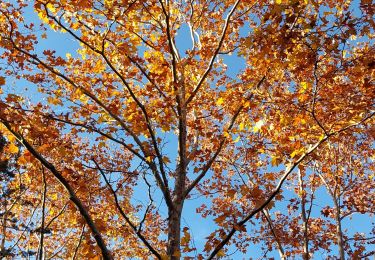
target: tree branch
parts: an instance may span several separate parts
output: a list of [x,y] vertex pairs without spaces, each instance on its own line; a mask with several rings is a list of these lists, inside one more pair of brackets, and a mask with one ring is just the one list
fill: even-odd
[[213,66],[213,64],[224,42],[224,41],[229,24],[231,16],[232,16],[238,5],[241,0],[237,0],[228,14],[225,20],[224,28],[223,28],[221,36],[217,48],[216,48],[207,68],[203,74],[197,85],[190,96],[189,97],[186,102],[186,104],[189,104],[193,99],[196,95],[199,90],[210,72]]
[[[207,173],[218,156],[222,150],[227,140],[226,137],[223,137],[220,142],[218,148],[214,154],[211,158],[203,168],[201,172],[198,176],[187,188],[185,192],[185,197],[189,194]],[[236,120],[240,113],[244,108],[244,105],[241,105],[237,110],[233,116],[231,120],[230,124],[227,130],[227,131],[231,130],[234,126]],[[259,88],[266,78],[266,76],[263,76],[261,80],[257,83],[256,88]],[[245,100],[250,101],[254,95],[252,92],[249,97]]]
[[55,167],[54,165],[49,162],[28,142],[21,134],[16,132],[10,125],[10,124],[2,119],[0,121],[12,134],[37,160],[41,162],[42,165],[48,169],[63,186],[68,193],[69,193],[70,199],[77,207],[87,224],[90,228],[94,238],[97,244],[101,251],[104,260],[109,260],[113,259],[110,252],[107,247],[103,239],[101,234],[98,230],[90,214],[83,204],[81,200],[77,196],[69,183]]
[[81,233],[79,239],[79,240],[75,249],[74,252],[72,259],[73,260],[75,260],[80,246],[82,242],[85,229],[85,223],[82,227]]
[[103,178],[107,186],[111,192],[113,196],[115,201],[116,207],[120,213],[120,215],[124,218],[126,222],[134,231],[137,236],[145,245],[157,258],[158,259],[162,259],[161,255],[157,252],[141,233],[141,230],[136,228],[136,226],[130,219],[123,210],[121,206],[116,192],[112,187],[107,178],[104,172],[94,158],[92,160],[96,166]]
[[283,184],[288,177],[295,168],[307,157],[312,153],[321,145],[327,141],[331,137],[337,135],[343,132],[352,127],[358,126],[369,119],[374,116],[375,112],[371,112],[370,114],[358,122],[349,125],[336,131],[324,136],[323,138],[310,148],[304,154],[300,156],[300,158],[286,168],[285,172],[275,189],[267,199],[258,207],[252,211],[240,221],[236,223],[230,231],[224,237],[218,245],[217,245],[208,258],[209,259],[213,259],[226,244],[227,244],[234,234],[238,231],[238,227],[244,226],[247,222],[249,220],[256,214],[264,209],[273,199],[279,192]]

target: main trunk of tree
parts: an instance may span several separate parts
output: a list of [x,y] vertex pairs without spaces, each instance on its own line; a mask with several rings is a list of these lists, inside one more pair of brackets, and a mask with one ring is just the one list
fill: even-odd
[[175,209],[170,211],[169,215],[168,228],[168,255],[172,260],[180,259],[180,242],[181,220],[181,216],[183,204],[182,203],[179,205],[175,205]]
[[178,147],[179,151],[179,164],[176,169],[175,180],[175,186],[173,192],[173,206],[169,208],[168,231],[168,246],[167,251],[169,258],[173,260],[180,259],[181,252],[180,247],[181,218],[185,197],[187,164],[187,136],[186,113],[186,108],[182,106],[180,108],[181,100],[184,100],[184,91],[182,87],[182,92],[180,97],[178,113],[180,114],[178,127],[179,131],[179,143]]

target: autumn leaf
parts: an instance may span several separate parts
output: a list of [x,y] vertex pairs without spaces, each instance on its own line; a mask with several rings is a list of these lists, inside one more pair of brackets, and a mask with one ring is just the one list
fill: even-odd
[[244,128],[245,125],[242,121],[239,125],[239,129],[241,132]]
[[232,141],[235,143],[239,142],[240,138],[240,136],[238,136]]
[[225,222],[226,216],[225,215],[221,215],[221,216],[215,218],[214,221],[219,225],[223,224],[224,220]]
[[222,250],[220,250],[217,254],[218,257],[224,257],[226,255],[224,251]]
[[[319,259],[322,251],[327,259],[353,259],[367,257],[371,254],[371,217],[374,211],[374,94],[373,75],[375,51],[373,47],[373,13],[371,1],[285,1],[97,1],[31,1],[20,0],[0,2],[0,51],[2,60],[0,93],[9,79],[13,82],[0,97],[0,166],[2,218],[2,244],[13,249],[1,248],[3,258],[57,257],[63,259],[187,259],[246,258],[250,247],[267,259],[277,254],[286,259]],[[211,219],[210,234],[191,231],[202,229]],[[351,215],[361,213],[361,223]],[[358,224],[366,228],[357,233]],[[247,235],[245,226],[252,229]]]
[[26,165],[28,162],[26,158],[24,157],[26,156],[22,156],[18,158],[18,163],[21,165]]
[[167,164],[170,163],[170,159],[166,156],[163,156],[163,162]]
[[8,151],[13,154],[15,154],[19,152],[19,150],[18,146],[17,146],[13,143],[11,143],[8,147]]
[[224,103],[224,99],[222,98],[218,98],[216,102],[216,105],[220,106]]
[[227,195],[231,198],[234,198],[236,193],[237,193],[237,191],[233,189],[227,191]]
[[302,93],[306,92],[309,87],[310,84],[307,82],[301,82],[300,84],[301,88],[299,92]]
[[52,97],[48,97],[47,99],[48,103],[55,105],[62,105],[62,103],[60,99],[58,98]]
[[183,230],[183,235],[181,239],[181,245],[187,247],[189,245],[191,238],[190,234],[187,227],[186,226]]
[[253,132],[255,133],[259,132],[264,125],[264,121],[262,120],[258,120],[255,124],[253,128]]

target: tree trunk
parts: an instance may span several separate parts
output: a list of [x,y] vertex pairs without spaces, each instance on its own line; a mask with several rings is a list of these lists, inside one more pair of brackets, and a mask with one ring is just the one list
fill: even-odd
[[345,260],[345,254],[344,245],[343,234],[341,224],[341,220],[340,199],[340,195],[341,194],[337,195],[337,179],[336,182],[335,187],[333,191],[330,189],[327,183],[322,175],[319,175],[326,187],[328,191],[328,192],[331,196],[334,203],[335,212],[336,230],[336,238],[339,249],[339,256],[340,260]]
[[181,216],[183,204],[182,203],[179,205],[175,205],[175,209],[171,210],[169,214],[168,229],[168,250],[167,252],[170,259],[175,260],[180,259],[180,243],[181,221]]
[[45,209],[46,203],[47,185],[45,173],[43,165],[41,170],[42,172],[43,187],[42,200],[42,217],[40,231],[40,241],[38,250],[37,259],[42,260],[46,258],[44,254],[44,243],[45,223]]
[[341,224],[341,214],[340,207],[339,203],[336,198],[334,198],[335,210],[336,229],[336,238],[338,243],[340,260],[345,260],[345,254],[343,236]]
[[285,253],[282,245],[278,238],[277,234],[276,234],[273,226],[271,217],[269,213],[269,211],[266,207],[266,209],[263,209],[262,211],[269,225],[270,229],[271,232],[275,240],[277,245],[277,249],[279,253],[280,258],[281,260],[285,260]]
[[179,153],[179,163],[176,169],[175,174],[175,185],[173,193],[173,207],[169,208],[168,231],[168,244],[167,253],[170,259],[174,260],[179,259],[181,254],[180,245],[181,219],[182,211],[185,198],[186,183],[187,163],[187,136],[186,113],[186,108],[181,105],[181,99],[183,103],[185,99],[184,89],[182,86],[181,91],[179,98],[179,105],[178,112],[180,116],[178,128],[179,128],[179,143],[178,147]]
[[300,169],[298,172],[300,188],[301,204],[301,212],[303,223],[303,259],[305,260],[309,260],[309,247],[308,228],[308,218],[306,212],[306,194],[304,186],[304,184],[302,176]]
[[5,199],[3,203],[4,209],[4,213],[2,217],[2,238],[0,252],[0,259],[2,255],[5,255],[6,251],[5,253],[6,247],[5,249],[6,237],[6,228],[8,213],[7,206],[7,202]]

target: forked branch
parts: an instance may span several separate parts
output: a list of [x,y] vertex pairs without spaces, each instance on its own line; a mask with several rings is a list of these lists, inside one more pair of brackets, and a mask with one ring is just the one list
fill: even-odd
[[236,232],[242,227],[254,216],[258,213],[262,211],[275,197],[279,193],[284,182],[297,166],[319,147],[324,143],[331,137],[339,134],[353,127],[360,125],[374,116],[375,112],[371,112],[368,116],[364,117],[363,119],[356,123],[351,124],[334,132],[330,133],[319,140],[316,144],[312,146],[302,155],[294,162],[288,165],[283,176],[274,190],[266,200],[259,206],[252,211],[247,215],[240,221],[234,224],[232,229],[227,233],[218,245],[217,245],[208,258],[209,259],[213,259],[220,251],[229,241]]
[[62,185],[68,193],[71,201],[75,204],[88,226],[89,226],[95,240],[102,253],[103,259],[108,260],[113,259],[109,250],[102,236],[92,218],[90,214],[82,202],[77,196],[73,188],[69,183],[63,176],[56,168],[52,163],[51,163],[30,144],[21,134],[15,131],[7,121],[0,119],[0,121],[5,127],[41,164],[51,172],[54,176]]

